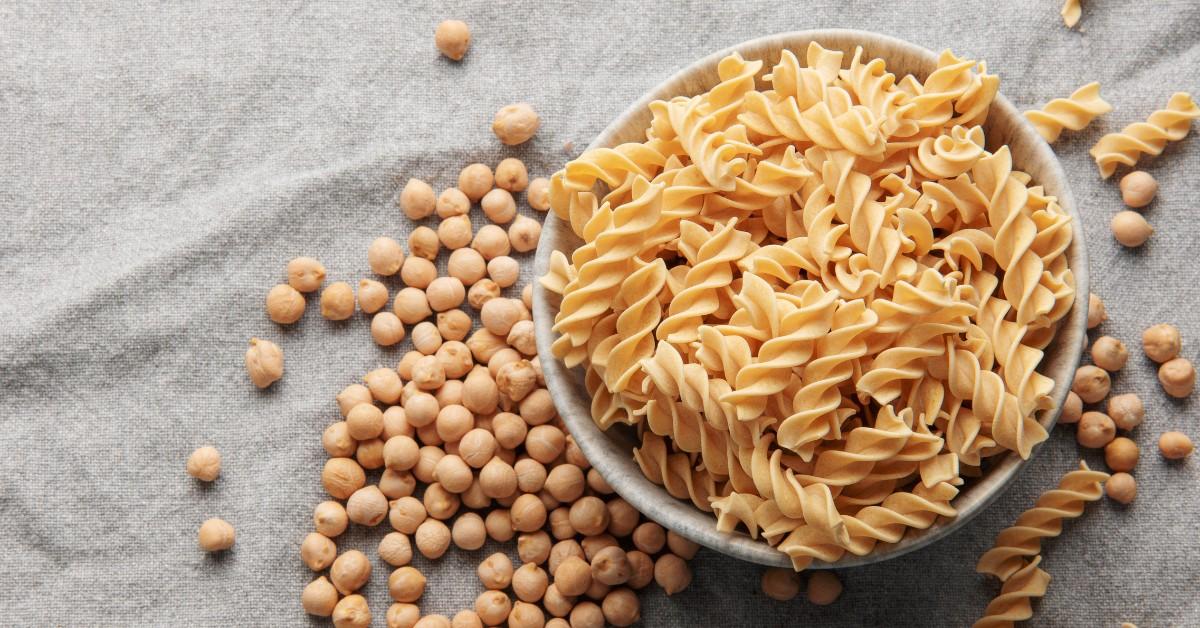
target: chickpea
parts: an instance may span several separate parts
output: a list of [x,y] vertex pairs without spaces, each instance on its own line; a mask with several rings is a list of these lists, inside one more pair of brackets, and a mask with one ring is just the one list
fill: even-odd
[[[569,619],[569,624],[570,628],[604,628],[605,624],[605,617],[599,605],[589,601],[581,601],[575,605],[570,614]],[[546,628],[550,628],[548,624]]]
[[561,617],[568,615],[573,606],[577,596],[568,596],[561,592],[555,584],[550,584],[543,596],[542,605],[552,616]]
[[523,534],[518,537],[517,549],[520,560],[524,563],[532,563],[540,565],[548,560],[551,550],[551,543],[549,535],[545,532],[539,530],[528,534]]
[[1161,454],[1165,458],[1173,460],[1182,459],[1188,457],[1194,449],[1193,443],[1188,436],[1180,432],[1175,431],[1163,432],[1158,441]]
[[480,549],[486,541],[486,531],[482,517],[475,513],[468,512],[458,517],[454,522],[451,533],[453,542],[458,548],[469,551]]
[[426,321],[419,323],[413,328],[411,338],[414,349],[424,355],[432,355],[442,345],[442,338],[436,327],[433,323]]
[[[500,255],[490,259],[487,264],[487,270],[489,278],[493,280],[499,287],[504,288],[512,286],[519,280],[520,270],[519,263],[514,259],[506,255]],[[507,242],[507,236],[504,241]]]
[[446,20],[439,23],[435,32],[435,45],[444,56],[455,61],[459,61],[466,55],[470,42],[470,29],[464,22],[457,20]]
[[302,294],[293,287],[287,284],[278,284],[269,291],[266,298],[266,312],[272,321],[281,324],[292,324],[299,320],[303,315],[306,303]]
[[477,574],[484,587],[489,590],[502,590],[508,587],[514,580],[514,574],[512,562],[507,555],[502,552],[497,552],[485,559],[477,568]]
[[504,543],[510,541],[515,534],[508,509],[499,508],[489,512],[485,518],[485,528],[490,538],[497,542]]
[[462,191],[457,188],[449,188],[440,194],[436,203],[436,212],[440,218],[444,219],[456,216],[467,215],[470,210],[471,200]]
[[545,624],[545,617],[541,608],[536,605],[519,601],[514,604],[512,609],[508,618],[508,625],[511,628],[544,628]]
[[249,377],[253,384],[259,388],[265,388],[281,378],[283,373],[283,355],[279,346],[272,342],[256,338],[251,338],[245,356],[245,366]]
[[335,628],[368,628],[372,619],[366,599],[362,595],[354,594],[342,598],[335,606],[332,615],[332,621]]
[[453,627],[449,619],[444,616],[435,614],[423,617],[412,627],[415,628],[453,628]]
[[1103,413],[1091,411],[1083,413],[1077,427],[1076,441],[1082,446],[1089,448],[1100,448],[1112,441],[1115,436],[1116,427],[1112,419]]
[[527,169],[523,162],[516,158],[506,158],[499,163],[495,170],[495,185],[514,194],[525,190],[529,183]]
[[361,384],[350,384],[336,395],[336,400],[338,404],[340,413],[344,418],[348,415],[351,409],[360,404],[365,403],[369,404],[374,401],[369,389],[365,386]]
[[486,329],[478,329],[464,342],[477,362],[487,363],[497,352],[507,348],[504,338],[496,335]]
[[336,557],[330,569],[330,579],[339,592],[346,595],[358,590],[368,581],[372,570],[370,561],[363,553],[357,550],[349,550]]
[[413,470],[414,475],[423,482],[430,483],[434,483],[434,471],[438,462],[446,455],[443,450],[435,446],[426,445],[422,447],[419,452],[419,458],[417,463]]
[[1158,378],[1163,389],[1168,395],[1177,398],[1184,398],[1191,394],[1195,384],[1196,372],[1190,361],[1181,357],[1176,357],[1162,364],[1158,372]]
[[355,458],[363,468],[372,470],[380,468],[384,466],[383,455],[383,450],[384,442],[379,438],[374,438],[359,442],[355,452]]
[[518,402],[522,400],[537,387],[536,374],[528,361],[520,360],[503,365],[497,372],[496,383],[498,392],[511,401]]
[[521,295],[521,300],[526,307],[532,309],[533,307],[533,288],[532,284],[527,284],[522,288]]
[[691,584],[692,574],[687,564],[682,558],[670,553],[666,553],[655,562],[654,572],[655,580],[668,596],[673,595],[687,588]]
[[381,559],[393,567],[401,567],[410,563],[412,558],[412,548],[408,536],[399,532],[391,532],[383,537],[378,546],[378,553]]
[[419,552],[426,558],[433,560],[441,557],[449,547],[451,540],[451,534],[449,528],[442,522],[436,519],[426,519],[417,529],[415,535],[415,541]]
[[473,610],[468,610],[464,609],[455,615],[450,624],[450,628],[483,628],[482,620],[479,617]]
[[410,566],[403,566],[393,571],[388,578],[388,592],[395,601],[403,603],[413,603],[420,599],[425,589],[426,579],[420,571]]
[[816,571],[810,576],[807,589],[808,598],[811,603],[821,606],[832,604],[842,593],[843,585],[835,574],[831,571]]
[[543,388],[534,390],[519,403],[519,412],[522,418],[531,425],[537,426],[547,423],[557,415],[549,391]]
[[547,561],[548,570],[551,574],[555,573],[564,560],[570,557],[576,557],[582,560],[586,561],[586,553],[578,541],[571,539],[565,539],[556,543],[551,547]]
[[542,178],[535,178],[530,182],[527,193],[527,200],[530,206],[535,210],[545,212],[549,210],[550,204],[549,199],[550,183],[548,179]]
[[470,350],[466,344],[458,341],[451,341],[443,344],[435,354],[447,377],[458,379],[470,372],[474,365],[474,361]]
[[186,464],[186,472],[191,476],[202,481],[209,482],[215,481],[220,474],[221,468],[221,455],[214,447],[205,446],[196,449],[188,458]]
[[591,560],[591,570],[593,580],[598,581],[606,585],[615,586],[623,584],[627,582],[632,573],[632,568],[627,558],[626,552],[616,545],[611,545],[599,550]]
[[1098,326],[1107,319],[1106,310],[1103,302],[1098,295],[1089,292],[1089,300],[1087,322],[1087,328],[1092,329]]
[[371,371],[364,376],[364,382],[372,394],[374,399],[386,404],[396,404],[400,399],[403,387],[399,374],[392,368],[379,368]]
[[527,453],[535,460],[544,464],[549,464],[562,453],[565,445],[565,436],[560,429],[551,425],[538,425],[530,429],[525,440]]
[[322,483],[327,492],[332,496],[338,499],[348,499],[351,495],[365,484],[365,473],[358,463],[348,458],[331,458],[326,461],[322,473]]
[[[627,502],[619,497],[608,501],[605,505],[609,513],[609,525],[607,529],[608,533],[618,537],[625,537],[630,536],[639,523],[640,513]],[[583,474],[581,470],[579,478],[581,489],[584,484]]]
[[435,260],[440,250],[440,242],[436,232],[432,229],[426,226],[419,226],[411,232],[408,242],[410,254],[431,261]]
[[394,603],[389,606],[386,616],[386,622],[387,628],[414,628],[420,619],[420,610],[418,606],[411,604]]
[[335,501],[324,501],[317,505],[314,511],[314,525],[317,532],[327,537],[332,538],[336,537],[343,533],[348,527],[348,516],[343,506]]
[[[507,255],[511,250],[509,238],[504,229],[494,224],[482,226],[472,239],[471,249],[479,253],[484,260],[491,260],[498,257]],[[507,193],[502,190],[494,190],[489,195],[496,192]]]
[[472,412],[482,415],[491,414],[496,411],[499,401],[499,393],[496,382],[492,378],[486,368],[476,366],[467,376],[464,381],[463,396],[463,404]]
[[403,497],[412,495],[416,487],[416,479],[410,472],[404,471],[398,471],[391,469],[385,469],[381,475],[378,486],[382,493],[390,499],[397,499]]
[[381,434],[383,425],[383,413],[378,407],[371,403],[362,403],[351,409],[346,418],[347,426],[350,436],[360,441],[375,438]]
[[600,495],[609,495],[614,493],[612,488],[596,469],[592,469],[587,472],[587,482],[590,489]]
[[384,308],[389,298],[388,290],[385,285],[377,281],[368,279],[361,279],[358,286],[357,297],[359,307],[364,313],[373,314]]
[[545,506],[537,496],[532,494],[522,494],[515,500],[510,509],[510,516],[512,520],[514,529],[521,532],[533,532],[539,530],[545,524],[547,513]]
[[437,277],[437,272],[436,268],[432,262],[424,258],[411,256],[405,260],[403,265],[400,270],[400,275],[405,284],[410,287],[425,290]]
[[1179,331],[1175,326],[1168,324],[1158,324],[1144,330],[1142,338],[1144,353],[1152,360],[1159,363],[1164,363],[1176,357],[1181,349],[1181,339]]
[[1111,475],[1105,484],[1106,493],[1109,498],[1122,504],[1129,504],[1135,499],[1137,491],[1136,482],[1133,476],[1125,472],[1119,472]]
[[402,341],[406,335],[401,318],[390,312],[381,312],[372,317],[370,328],[371,337],[379,346],[392,346]]
[[471,329],[472,323],[470,318],[466,313],[459,309],[452,309],[438,313],[436,319],[436,328],[444,340],[460,341],[467,336]]
[[695,555],[699,549],[699,545],[696,543],[679,535],[673,531],[667,531],[667,544],[670,551],[685,560],[691,560]]
[[544,490],[538,492],[536,496],[543,504],[547,512],[548,513],[556,508],[560,505],[559,501],[553,498],[554,497]]
[[414,497],[408,496],[390,502],[389,519],[390,525],[397,531],[404,534],[415,534],[419,527],[427,518],[427,513],[422,502]]
[[765,595],[777,601],[788,601],[794,599],[799,593],[801,589],[800,575],[791,569],[775,568],[768,568],[762,573],[761,588]]
[[481,310],[489,301],[498,299],[500,295],[500,289],[498,285],[490,279],[481,279],[472,285],[467,294],[467,302],[474,309]]
[[496,626],[505,622],[508,617],[512,607],[511,601],[504,592],[496,590],[486,590],[475,599],[474,609],[476,613],[487,626]]
[[414,433],[413,427],[409,424],[403,407],[398,405],[387,408],[384,412],[384,429],[381,435],[385,442],[395,436],[406,436],[411,437]]
[[534,325],[531,320],[518,320],[512,325],[507,336],[508,343],[522,354],[527,356],[531,356],[537,354]]
[[1110,336],[1102,336],[1094,342],[1091,351],[1091,355],[1094,363],[1101,368],[1110,372],[1118,371],[1125,366],[1128,356],[1128,352],[1124,344],[1119,340]]
[[1119,429],[1126,430],[1132,430],[1142,423],[1145,413],[1143,404],[1139,397],[1133,393],[1120,394],[1109,398],[1107,406],[1107,412]]
[[1111,383],[1108,372],[1096,366],[1087,365],[1077,368],[1071,390],[1079,396],[1084,403],[1097,403],[1106,397],[1110,389]]
[[384,276],[393,276],[400,270],[405,259],[404,253],[400,243],[389,237],[381,236],[372,241],[368,248],[368,265],[374,273]]
[[444,218],[439,225],[437,231],[440,242],[447,248],[452,250],[461,249],[469,245],[473,237],[471,221],[467,215]]
[[326,275],[326,268],[317,260],[310,257],[298,257],[289,261],[287,265],[288,284],[299,292],[308,293],[318,290]]
[[316,532],[307,534],[300,546],[301,560],[313,571],[321,571],[330,566],[336,556],[336,544],[329,538]]
[[654,560],[646,553],[638,550],[626,551],[626,557],[627,561],[630,565],[631,574],[626,583],[628,587],[639,590],[650,584],[654,579]]
[[436,199],[434,191],[428,183],[414,178],[410,178],[401,192],[399,199],[399,205],[406,216],[412,220],[419,220],[429,216],[435,211]]
[[636,594],[629,588],[622,587],[613,590],[605,597],[601,605],[602,611],[606,621],[614,626],[623,627],[629,626],[640,620],[640,605]]
[[[511,582],[514,593],[519,600],[531,603],[535,603],[542,599],[549,584],[547,573],[535,564],[525,563],[511,575]],[[487,582],[485,582],[485,586],[492,588]]]
[[666,533],[662,526],[652,521],[647,521],[638,526],[632,533],[632,539],[634,544],[637,549],[648,554],[655,554],[662,550],[666,541]]
[[1142,215],[1134,211],[1124,210],[1116,214],[1111,221],[1111,228],[1116,240],[1124,246],[1132,248],[1141,246],[1153,234],[1153,229]]
[[[440,410],[436,424],[437,434],[446,442],[457,442],[468,432],[474,428],[474,417],[469,410],[459,404],[449,404]],[[463,467],[468,467],[464,462]]]
[[458,511],[461,505],[461,499],[458,494],[447,490],[441,482],[435,482],[426,487],[423,497],[423,504],[429,516],[440,521],[448,520]]
[[491,506],[491,498],[483,492],[480,478],[476,477],[467,491],[460,495],[463,505],[470,509],[479,510],[485,509]]
[[508,145],[519,145],[531,139],[538,129],[540,122],[537,114],[531,106],[525,103],[517,103],[503,106],[495,115],[492,126],[493,132],[502,143]]
[[473,163],[463,168],[460,172],[458,178],[458,188],[473,202],[479,202],[493,188],[494,176],[490,167],[481,163]]
[[338,601],[338,594],[335,588],[325,576],[321,576],[307,584],[302,592],[301,603],[305,612],[314,616],[327,617],[331,615]]
[[352,522],[369,527],[377,526],[388,514],[388,502],[386,498],[377,486],[371,485],[357,490],[348,499],[346,509],[349,518]]
[[1105,457],[1106,463],[1111,470],[1117,472],[1125,472],[1133,470],[1137,463],[1139,456],[1138,446],[1131,439],[1124,437],[1117,437],[1105,446]]
[[578,556],[571,555],[565,558],[554,570],[554,586],[562,595],[570,597],[582,595],[592,583],[592,571],[588,563]]
[[491,432],[478,428],[474,428],[465,433],[461,438],[459,448],[462,459],[472,468],[481,469],[492,459],[496,448],[496,441]]
[[542,224],[536,220],[518,214],[508,229],[508,234],[512,249],[521,252],[528,252],[535,249],[540,239]]
[[321,313],[326,319],[335,321],[346,320],[355,312],[355,295],[350,285],[344,282],[333,282],[322,291],[320,299]]
[[419,389],[428,391],[438,388],[445,382],[446,376],[444,367],[440,361],[434,356],[424,356],[416,361],[413,367],[412,380]]
[[1120,181],[1119,186],[1124,204],[1132,208],[1142,208],[1149,204],[1155,197],[1158,187],[1157,181],[1149,173],[1142,171],[1132,171],[1124,176]]
[[466,290],[461,280],[455,277],[439,277],[431,282],[426,290],[427,299],[433,311],[440,312],[458,307],[464,301]]
[[198,531],[198,545],[206,552],[216,552],[230,549],[235,541],[235,531],[232,525],[220,518],[210,518],[202,523]]

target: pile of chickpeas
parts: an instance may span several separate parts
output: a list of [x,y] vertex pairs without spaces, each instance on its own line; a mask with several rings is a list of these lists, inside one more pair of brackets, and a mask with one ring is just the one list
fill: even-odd
[[[1106,493],[1111,499],[1127,505],[1135,499],[1137,490],[1135,478],[1131,475],[1139,460],[1139,448],[1134,440],[1126,436],[1117,436],[1118,430],[1128,433],[1141,425],[1145,418],[1144,403],[1135,393],[1128,393],[1109,396],[1111,385],[1110,374],[1120,371],[1127,362],[1130,353],[1123,342],[1105,334],[1092,343],[1090,353],[1092,364],[1078,367],[1060,417],[1061,424],[1076,424],[1076,440],[1082,446],[1088,448],[1104,448],[1105,462],[1113,474],[1106,484]],[[1142,339],[1143,350],[1147,358],[1159,364],[1158,379],[1165,393],[1174,398],[1188,397],[1194,388],[1196,373],[1190,361],[1180,356],[1182,340],[1178,329],[1171,324],[1157,324],[1145,330]],[[1158,443],[1161,454],[1168,459],[1181,459],[1190,455],[1194,448],[1188,436],[1180,432],[1169,431],[1161,434]],[[1108,318],[1103,302],[1096,294],[1090,294],[1087,329],[1098,328]],[[1098,404],[1108,398],[1105,411],[1094,410],[1084,411],[1084,404]]]

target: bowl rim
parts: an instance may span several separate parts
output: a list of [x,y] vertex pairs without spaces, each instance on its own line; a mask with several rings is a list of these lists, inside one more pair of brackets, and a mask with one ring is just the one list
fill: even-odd
[[[587,458],[615,492],[650,519],[692,541],[723,554],[762,565],[791,568],[792,563],[785,553],[742,532],[724,533],[717,530],[714,516],[670,495],[665,489],[644,477],[627,448],[618,444],[593,423],[586,389],[581,390],[576,369],[569,369],[551,353],[553,317],[557,309],[544,287],[535,278],[533,313],[538,353],[546,384],[563,420]],[[1077,285],[1073,308],[1061,322],[1052,344],[1059,346],[1052,359],[1048,350],[1038,372],[1054,371],[1053,407],[1040,413],[1039,422],[1051,433],[1069,389],[1069,375],[1078,367],[1086,339],[1088,281],[1087,254],[1081,220],[1061,164],[1054,152],[1005,96],[997,92],[989,114],[989,123],[997,111],[1014,123],[1011,133],[1031,151],[1030,163],[1040,163],[1040,175],[1037,180],[1071,217],[1074,237],[1065,254]],[[831,40],[858,40],[866,49],[887,48],[891,55],[912,54],[928,66],[936,63],[937,54],[925,47],[887,35],[854,29],[814,29],[776,33],[748,40],[711,53],[673,73],[624,110],[584,150],[611,146],[633,118],[643,115],[650,102],[689,92],[682,86],[694,74],[712,70],[722,58],[736,52],[751,60],[763,56],[757,52],[777,46],[797,51],[814,41],[844,50],[842,43],[830,44]],[[881,544],[863,557],[849,554],[834,563],[812,562],[812,568],[848,568],[881,562],[926,547],[962,528],[1009,489],[1016,476],[1041,448],[1039,443],[1026,461],[1010,451],[999,455],[987,473],[971,480],[952,503],[958,511],[956,518],[940,518],[926,530],[910,530],[896,544]],[[566,241],[576,238],[565,223],[550,212],[534,259],[534,277],[541,278],[547,271],[552,250],[570,247]]]

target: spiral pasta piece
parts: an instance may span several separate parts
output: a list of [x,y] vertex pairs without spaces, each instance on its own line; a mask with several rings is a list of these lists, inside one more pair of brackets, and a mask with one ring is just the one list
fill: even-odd
[[1060,10],[1060,14],[1065,25],[1069,28],[1074,28],[1077,24],[1081,16],[1081,0],[1065,0]]
[[1188,93],[1179,92],[1172,95],[1164,109],[1153,112],[1145,122],[1139,122],[1128,125],[1121,132],[1104,135],[1089,152],[1093,156],[1102,177],[1106,179],[1111,176],[1119,165],[1134,166],[1142,154],[1156,156],[1160,154],[1168,142],[1181,140],[1188,135],[1192,120],[1200,116],[1200,109]]
[[[657,338],[680,344],[695,341],[699,322],[718,308],[717,290],[730,285],[733,279],[733,264],[744,256],[750,239],[746,234],[735,229],[736,220],[731,220],[728,224],[714,228],[710,236],[698,250],[696,260],[687,273],[683,290],[676,294],[669,307],[668,314],[656,331]],[[683,222],[681,226],[681,233],[691,230],[703,234],[703,228],[692,222]]]
[[660,258],[650,262],[639,262],[640,268],[629,275],[619,290],[618,300],[627,304],[616,320],[616,336],[619,340],[608,354],[607,368],[605,375],[606,384],[610,391],[618,393],[626,389],[639,368],[638,362],[652,353],[654,345],[653,333],[661,318],[661,307],[658,301],[659,294],[665,285],[667,272],[665,265]]
[[1100,82],[1091,82],[1077,89],[1067,98],[1059,98],[1052,100],[1041,108],[1024,112],[1024,116],[1032,123],[1036,131],[1049,143],[1056,142],[1064,129],[1079,131],[1086,127],[1097,117],[1111,111],[1113,107],[1100,96]]

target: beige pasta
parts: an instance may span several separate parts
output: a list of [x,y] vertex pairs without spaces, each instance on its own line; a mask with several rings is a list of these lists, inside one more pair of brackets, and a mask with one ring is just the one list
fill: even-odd
[[1189,93],[1179,92],[1171,96],[1166,108],[1153,112],[1145,122],[1139,122],[1128,125],[1121,132],[1105,134],[1090,151],[1103,178],[1109,178],[1119,165],[1134,166],[1143,154],[1157,156],[1162,152],[1168,142],[1181,140],[1189,134],[1192,119],[1200,117],[1200,109]]
[[1017,622],[1029,619],[1033,614],[1031,599],[1045,596],[1051,578],[1049,574],[1040,568],[1041,557],[1036,557],[1031,561],[1023,561],[1019,570],[1009,579],[1005,581],[1000,593],[985,609],[985,615],[973,624],[973,628],[1012,628]]
[[1100,96],[1100,83],[1092,81],[1076,90],[1067,98],[1059,98],[1052,100],[1040,109],[1027,111],[1023,114],[1033,125],[1035,129],[1048,143],[1053,143],[1058,139],[1064,129],[1075,131],[1081,130],[1091,123],[1095,118],[1111,111],[1113,107]]
[[1078,23],[1080,19],[1082,9],[1081,4],[1081,0],[1065,0],[1061,8],[1060,13],[1064,23],[1069,28],[1074,28]]

